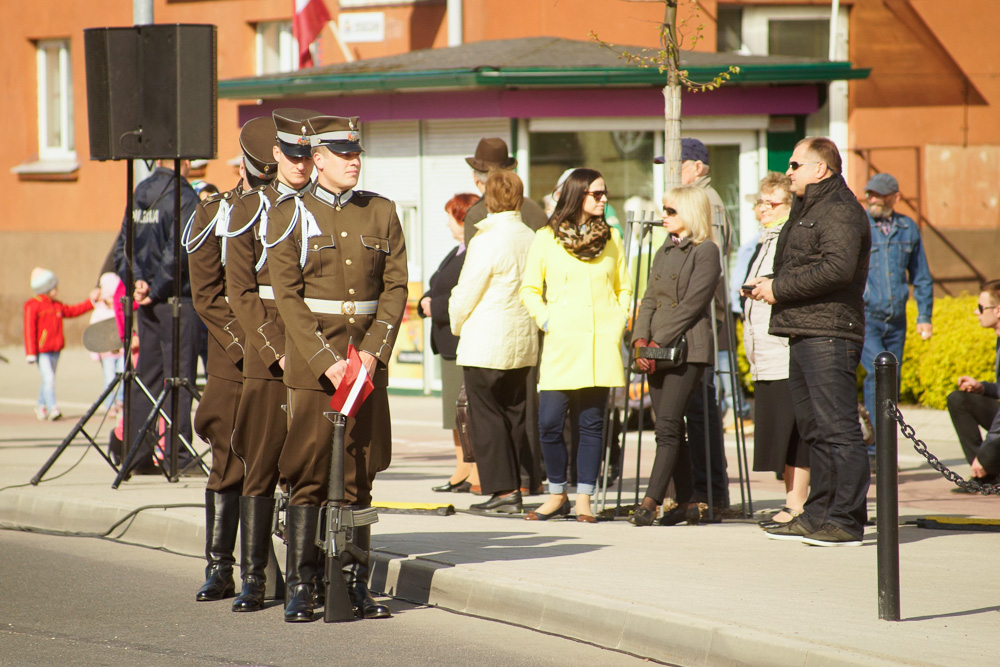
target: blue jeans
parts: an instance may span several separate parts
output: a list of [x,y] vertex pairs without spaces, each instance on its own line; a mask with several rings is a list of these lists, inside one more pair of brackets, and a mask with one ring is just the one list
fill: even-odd
[[736,408],[733,415],[745,418],[750,415],[750,405],[745,402],[738,377],[730,378],[730,361],[729,352],[725,350],[718,350],[717,355],[717,363],[716,368],[719,378],[719,387],[722,399],[721,410],[724,413],[733,406],[734,401],[730,395],[731,383],[735,382],[736,392]]
[[559,494],[566,491],[568,458],[563,429],[568,411],[571,425],[578,432],[577,471],[577,494],[592,495],[595,489],[602,456],[602,438],[605,408],[607,403],[608,387],[593,387],[571,390],[548,390],[539,392],[539,433],[550,493]]
[[40,352],[37,356],[37,363],[41,377],[41,385],[38,397],[38,405],[44,407],[50,413],[57,408],[55,393],[55,374],[60,354],[60,352]]
[[[896,377],[901,382],[901,370],[906,334],[906,324],[905,315],[901,320],[889,321],[882,321],[875,318],[866,313],[865,340],[861,355],[861,364],[867,374],[863,383],[863,401],[873,423],[875,419],[875,384],[874,361],[877,355],[884,351],[889,351],[895,356],[900,365],[900,371]],[[874,441],[868,448],[868,453],[874,455],[875,451]],[[897,385],[897,397],[899,388]]]
[[[115,357],[102,357],[100,361],[101,363],[104,383],[102,391],[108,387],[115,379],[115,374],[123,372],[124,364],[124,356],[119,356]],[[115,391],[108,395],[103,404],[104,409],[110,408],[112,404],[116,402],[121,403],[123,399],[124,384],[120,382]]]
[[866,498],[870,482],[870,471],[857,414],[856,387],[856,372],[861,346],[844,339],[828,337],[793,337],[790,342],[789,383],[797,425],[803,441],[809,448],[811,475],[811,489],[802,515],[809,529],[818,530],[826,522],[837,524],[853,536],[860,538],[867,520]]

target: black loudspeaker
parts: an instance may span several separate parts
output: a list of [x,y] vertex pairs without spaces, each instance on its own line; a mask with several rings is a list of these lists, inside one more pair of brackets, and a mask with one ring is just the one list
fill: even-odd
[[217,155],[217,39],[215,25],[175,24],[154,25],[109,28],[93,28],[84,30],[90,153],[93,160],[146,159],[214,159]]

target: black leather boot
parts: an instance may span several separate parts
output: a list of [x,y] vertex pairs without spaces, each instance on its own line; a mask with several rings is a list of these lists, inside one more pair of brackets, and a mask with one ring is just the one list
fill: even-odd
[[234,553],[236,535],[239,524],[239,492],[215,492],[206,489],[206,558],[208,562],[205,582],[196,594],[196,601],[215,601],[230,597],[234,594],[233,566],[235,562]]
[[370,555],[371,525],[355,528],[354,541],[355,546],[365,554],[363,562],[346,553],[344,555],[344,565],[342,569],[355,615],[359,618],[371,619],[391,617],[391,612],[388,607],[373,600],[368,587],[368,582],[370,570]]
[[251,612],[263,609],[265,596],[266,570],[271,549],[271,532],[275,502],[274,497],[240,496],[240,531],[242,590],[233,603],[232,612]]
[[321,507],[315,506],[289,505],[286,514],[287,555],[286,560],[286,601],[283,619],[287,622],[309,622],[313,620],[316,607],[315,588],[315,576],[319,549],[316,543],[317,529]]

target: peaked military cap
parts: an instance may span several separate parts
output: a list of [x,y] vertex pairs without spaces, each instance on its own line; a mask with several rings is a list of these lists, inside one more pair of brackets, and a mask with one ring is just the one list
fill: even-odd
[[276,130],[276,137],[281,151],[286,155],[292,157],[308,157],[311,152],[311,138],[314,133],[308,123],[308,119],[320,115],[316,112],[303,109],[287,108],[274,110],[272,116]]
[[312,141],[314,146],[325,146],[333,152],[338,154],[353,153],[359,153],[364,151],[360,142],[360,126],[358,117],[321,116],[310,118],[309,123],[313,131]]
[[273,147],[275,143],[275,126],[271,117],[260,117],[251,120],[244,124],[240,134],[240,143],[243,154],[243,162],[247,172],[257,178],[267,180],[272,179],[276,174],[276,163],[273,156]]

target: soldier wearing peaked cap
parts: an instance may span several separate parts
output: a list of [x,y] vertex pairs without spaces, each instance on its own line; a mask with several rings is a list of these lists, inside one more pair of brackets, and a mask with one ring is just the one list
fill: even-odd
[[245,340],[244,331],[227,302],[224,266],[227,241],[225,235],[233,206],[243,192],[247,192],[274,172],[273,164],[262,164],[254,158],[273,144],[273,126],[269,119],[255,119],[244,126],[240,135],[243,158],[240,171],[241,179],[232,190],[212,195],[200,203],[185,229],[182,238],[187,253],[194,308],[210,332],[208,343],[207,382],[196,412],[194,427],[199,436],[212,446],[212,464],[206,489],[206,581],[195,597],[198,601],[217,600],[234,595],[233,573],[235,540],[240,514],[239,502],[244,470],[243,463],[232,454],[231,443],[237,407],[242,393]]
[[242,590],[232,605],[233,612],[251,612],[263,609],[268,560],[270,556],[272,517],[275,505],[274,492],[279,479],[278,460],[287,432],[287,417],[282,406],[287,402],[286,389],[282,381],[286,347],[284,327],[275,307],[267,250],[263,241],[271,212],[278,201],[308,186],[314,168],[309,148],[312,133],[306,121],[317,112],[299,109],[279,109],[269,118],[254,119],[261,129],[261,140],[252,147],[244,144],[244,167],[253,188],[236,197],[228,227],[226,273],[229,302],[247,334],[243,395],[237,413],[231,445],[246,467],[240,506]]
[[[328,481],[332,424],[325,416],[332,394],[345,375],[348,343],[353,341],[376,386],[355,417],[347,419],[344,460],[346,499],[350,506],[369,507],[374,476],[389,465],[391,450],[387,366],[403,314],[407,296],[407,261],[402,230],[393,202],[373,193],[355,190],[360,175],[362,150],[358,119],[319,115],[309,121],[314,133],[312,150],[319,180],[305,192],[282,201],[272,210],[268,233],[291,230],[269,250],[275,298],[290,340],[284,381],[289,388],[289,431],[279,465],[291,488],[288,522],[287,598],[285,621],[312,621],[315,609],[313,580],[318,549],[314,537]],[[373,601],[368,590],[368,565],[344,554],[344,574],[356,615],[365,618],[389,617],[390,609]],[[370,546],[370,525],[355,529],[355,545],[366,552]]]

